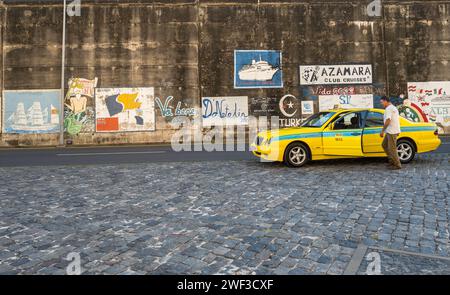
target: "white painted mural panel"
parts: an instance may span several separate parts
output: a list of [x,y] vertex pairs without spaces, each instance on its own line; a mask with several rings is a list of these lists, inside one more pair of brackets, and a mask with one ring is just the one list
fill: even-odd
[[154,88],[96,88],[95,92],[96,108],[96,132],[117,132],[140,131],[155,131],[155,111]]
[[300,66],[300,85],[330,85],[353,84],[372,84],[372,64],[350,64],[348,65],[304,65]]
[[373,94],[366,94],[354,95],[344,94],[342,95],[329,95],[319,96],[319,111],[323,111],[332,109],[336,107],[345,109],[360,108],[373,108]]
[[248,118],[249,114],[248,107],[248,96],[234,96],[232,97],[202,97],[202,121],[204,127],[218,126],[243,125],[248,125]]
[[418,108],[418,113],[422,116],[424,121],[434,122],[438,125],[440,133],[450,133],[450,81],[434,81],[432,82],[412,82],[408,83],[408,101]]

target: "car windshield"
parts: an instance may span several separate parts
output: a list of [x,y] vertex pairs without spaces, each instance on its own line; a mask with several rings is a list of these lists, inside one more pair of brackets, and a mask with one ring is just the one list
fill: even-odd
[[316,114],[315,114],[308,118],[301,126],[302,127],[320,127],[330,119],[335,113],[336,112],[321,112]]

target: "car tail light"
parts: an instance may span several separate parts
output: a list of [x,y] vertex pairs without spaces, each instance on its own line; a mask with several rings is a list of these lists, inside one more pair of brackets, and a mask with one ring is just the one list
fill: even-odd
[[439,135],[437,128],[434,132],[434,135],[437,136],[438,136],[438,133]]

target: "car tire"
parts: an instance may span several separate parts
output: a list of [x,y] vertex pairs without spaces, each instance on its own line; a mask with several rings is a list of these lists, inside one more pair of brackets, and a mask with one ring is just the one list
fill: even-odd
[[284,155],[284,162],[287,166],[297,168],[304,166],[305,164],[309,162],[310,158],[310,154],[309,150],[307,146],[301,143],[291,143],[286,149]]
[[407,140],[399,140],[397,143],[397,150],[400,161],[402,164],[406,164],[411,162],[415,157],[416,152],[414,144],[411,141]]

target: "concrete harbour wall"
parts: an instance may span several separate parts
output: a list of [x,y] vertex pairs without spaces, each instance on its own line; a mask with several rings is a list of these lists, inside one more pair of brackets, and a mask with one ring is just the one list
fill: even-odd
[[[286,1],[244,0],[240,1],[212,0],[179,0],[171,1],[155,0],[97,1],[81,0],[81,16],[68,17],[66,33],[65,92],[69,91],[69,78],[98,79],[95,89],[109,89],[112,96],[119,89],[153,88],[149,97],[158,98],[161,103],[141,104],[137,114],[128,115],[133,123],[107,119],[108,132],[98,132],[97,120],[101,114],[95,94],[90,97],[91,113],[73,120],[93,125],[64,136],[75,145],[106,144],[136,144],[169,142],[176,129],[170,123],[177,115],[175,109],[192,110],[201,115],[201,97],[247,97],[249,115],[262,115],[256,111],[263,100],[263,116],[268,115],[267,107],[279,108],[279,99],[288,94],[298,99],[314,101],[314,111],[318,112],[320,92],[337,86],[300,85],[299,65],[371,64],[373,71],[371,85],[344,85],[357,88],[357,94],[373,94],[375,98],[385,93],[395,97],[408,94],[408,82],[450,81],[450,1],[383,1],[383,16],[369,17],[366,10],[369,1]],[[1,124],[0,147],[58,145],[58,134],[53,132],[11,132],[11,115],[21,94],[27,100],[27,90],[58,90],[61,86],[61,65],[63,8],[60,1],[10,1],[0,3],[0,38]],[[235,50],[274,50],[282,53],[282,87],[240,89],[235,86]],[[62,111],[60,107],[46,100],[40,107],[51,115]],[[449,102],[445,102],[438,116],[450,123]],[[161,112],[168,97],[173,97],[167,104],[173,114]],[[304,118],[300,111],[293,118]],[[139,125],[141,118],[150,125]],[[449,127],[443,126],[442,132],[450,132]],[[440,85],[429,84],[439,91]],[[25,103],[26,112],[32,108]]]

